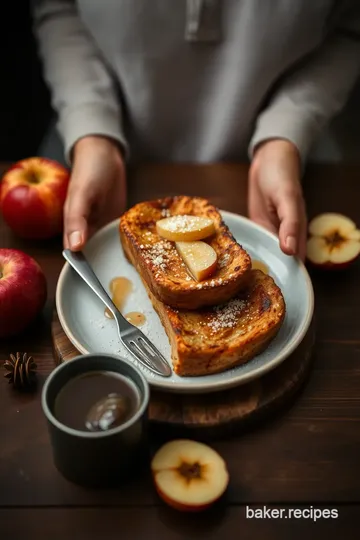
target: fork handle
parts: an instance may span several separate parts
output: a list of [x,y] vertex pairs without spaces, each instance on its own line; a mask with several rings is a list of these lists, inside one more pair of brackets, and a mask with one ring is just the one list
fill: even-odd
[[63,256],[70,265],[80,276],[100,299],[112,313],[117,320],[122,323],[122,326],[127,327],[129,323],[122,315],[117,308],[95,274],[82,252],[73,252],[66,248],[63,252]]

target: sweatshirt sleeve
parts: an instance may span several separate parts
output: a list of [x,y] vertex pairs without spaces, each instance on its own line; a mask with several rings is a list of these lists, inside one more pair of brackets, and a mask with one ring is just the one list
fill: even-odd
[[83,24],[78,13],[75,0],[33,0],[32,5],[35,35],[39,44],[39,52],[43,63],[44,77],[50,88],[53,106],[58,116],[58,129],[64,141],[66,161],[70,163],[72,149],[77,140],[87,135],[101,135],[110,137],[118,141],[127,154],[127,147],[122,126],[122,114],[120,100],[111,76],[96,45]]
[[294,143],[298,149],[304,163],[315,139],[333,117],[344,107],[360,73],[360,11],[359,0],[342,0],[342,13],[337,13],[333,28],[320,48],[304,63],[289,75],[285,76],[273,94],[264,110],[259,114],[252,139],[249,148],[249,155],[251,160],[256,146],[263,141],[274,138],[286,139]]

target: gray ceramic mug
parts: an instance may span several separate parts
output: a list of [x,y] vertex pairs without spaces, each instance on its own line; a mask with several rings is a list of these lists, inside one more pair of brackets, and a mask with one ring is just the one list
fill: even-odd
[[[73,482],[87,487],[109,487],[119,485],[148,462],[148,451],[147,428],[148,421],[149,387],[145,378],[139,370],[127,361],[116,356],[105,354],[90,354],[79,356],[60,365],[48,376],[42,391],[42,407],[47,421],[55,466],[64,477]],[[138,387],[140,398],[140,406],[133,416],[125,423],[108,431],[100,432],[79,431],[68,427],[58,421],[54,415],[54,407],[56,398],[60,390],[75,377],[92,372],[93,371],[105,371],[114,372],[130,379]]]

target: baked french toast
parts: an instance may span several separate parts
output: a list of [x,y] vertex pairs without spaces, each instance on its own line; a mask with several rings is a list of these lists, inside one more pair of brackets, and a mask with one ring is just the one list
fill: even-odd
[[[141,276],[147,287],[158,301],[177,309],[195,310],[207,306],[218,305],[231,299],[246,286],[251,270],[251,259],[247,252],[237,242],[223,221],[220,213],[208,200],[199,197],[177,196],[137,204],[121,216],[119,229],[121,242],[126,256]],[[215,252],[217,258],[215,271],[207,278],[198,282],[190,273],[174,242],[168,240],[158,235],[157,222],[170,216],[190,216],[206,218],[213,221],[214,233],[204,240]]]
[[204,308],[199,311],[174,309],[160,302],[144,283],[153,306],[163,325],[171,345],[171,353],[174,372],[180,376],[203,376],[221,372],[247,362],[265,349],[278,332],[284,320],[286,308],[284,299],[281,291],[272,278],[259,270],[252,270],[245,290],[223,305]]

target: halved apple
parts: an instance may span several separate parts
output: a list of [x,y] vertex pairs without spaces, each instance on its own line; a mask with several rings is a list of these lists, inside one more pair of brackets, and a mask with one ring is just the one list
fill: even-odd
[[166,504],[178,510],[192,512],[200,511],[206,509],[221,497],[227,488],[229,481],[229,474],[224,460],[217,452],[205,444],[189,440],[174,440],[161,447],[152,459],[151,468],[155,486],[159,495]]
[[307,244],[307,259],[315,266],[332,269],[338,269],[348,267],[360,254],[360,232],[353,221],[346,216],[336,213],[324,213],[316,217],[310,222],[308,227],[309,237]]
[[215,233],[215,226],[213,221],[209,218],[199,216],[185,215],[177,215],[159,220],[156,224],[157,232],[160,236],[170,241],[178,242],[189,242],[201,240],[210,236]]
[[194,242],[179,242],[175,243],[177,249],[192,276],[198,281],[201,281],[210,277],[215,271],[217,267],[217,255],[214,249],[207,243],[200,241]]

